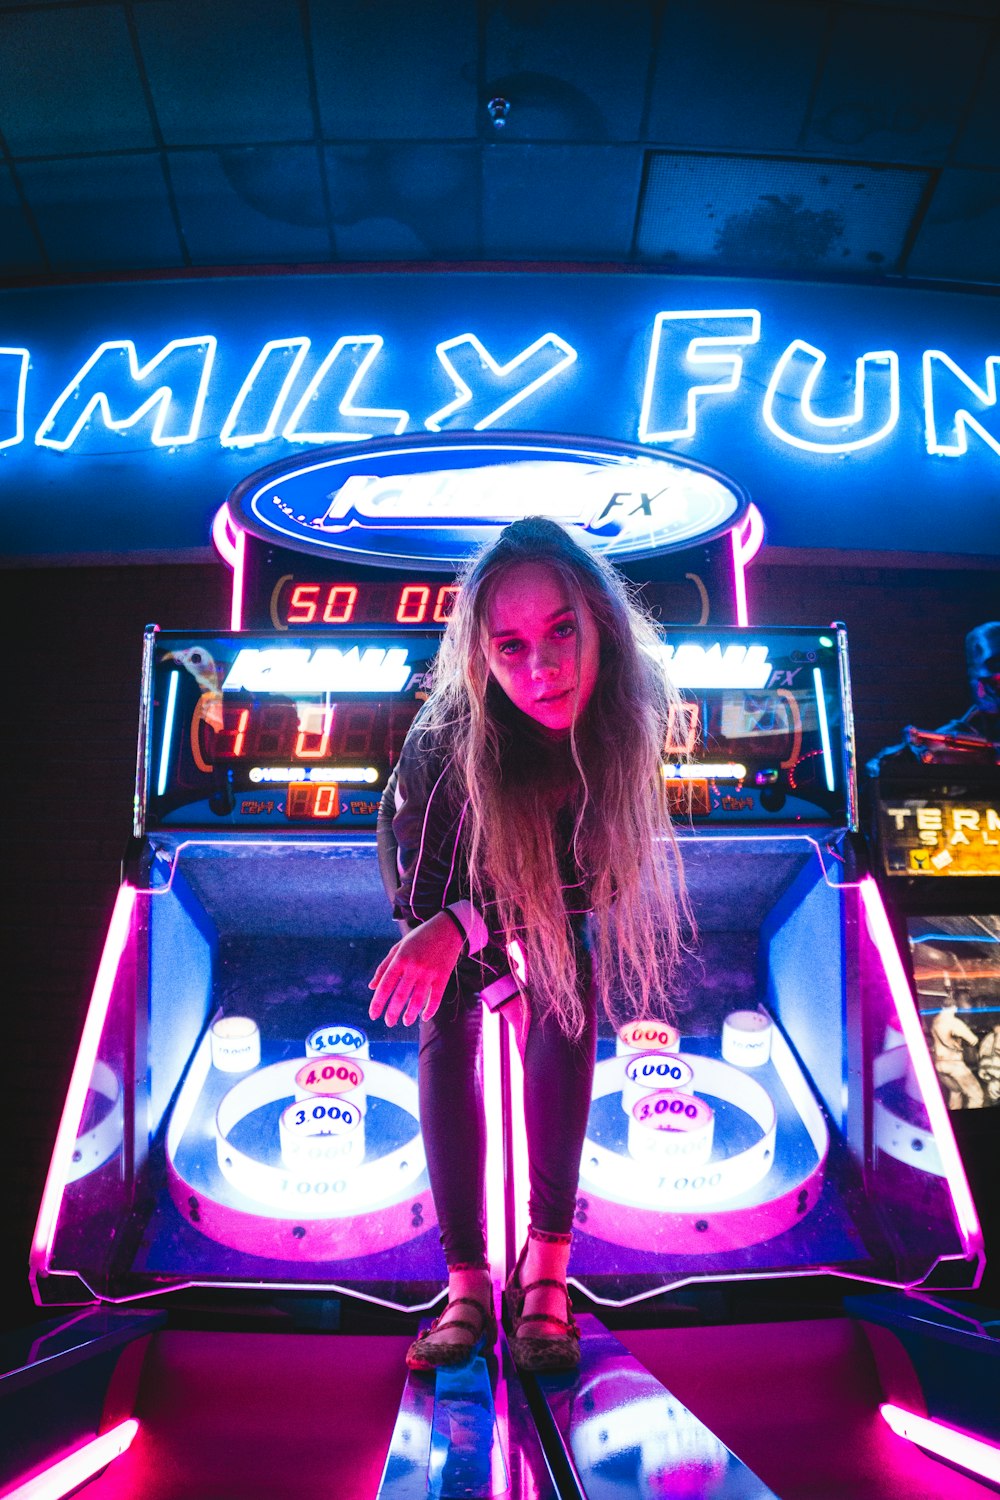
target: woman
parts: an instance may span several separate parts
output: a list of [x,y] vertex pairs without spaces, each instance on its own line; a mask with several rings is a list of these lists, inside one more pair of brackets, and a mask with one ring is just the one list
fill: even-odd
[[394,912],[410,928],[375,970],[370,1015],[389,1024],[420,1022],[420,1110],[430,1178],[449,1272],[449,1303],[430,1331],[411,1346],[407,1363],[417,1370],[464,1363],[495,1335],[484,1227],[485,1127],[478,1059],[482,1002],[501,1010],[514,1027],[524,1065],[531,1229],[504,1296],[512,1353],[522,1369],[570,1369],[579,1361],[579,1335],[570,1310],[566,1279],[580,1158],[589,1110],[595,1051],[598,997],[613,1017],[615,994],[633,1014],[666,1013],[667,983],[678,954],[682,889],[660,767],[671,694],[651,627],[612,568],[553,521],[534,517],[509,525],[467,570],[439,655],[433,693],[411,728],[382,805],[391,818],[399,882]]

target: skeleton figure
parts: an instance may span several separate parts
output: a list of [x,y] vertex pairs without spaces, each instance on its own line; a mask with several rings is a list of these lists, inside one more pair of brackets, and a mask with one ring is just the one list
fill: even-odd
[[949,1109],[982,1108],[985,1103],[984,1091],[978,1079],[965,1061],[963,1042],[977,1048],[979,1041],[978,1035],[960,1018],[955,1004],[946,1004],[932,1019],[930,1027],[931,1050],[939,1080],[947,1096]]
[[978,1071],[980,1080],[985,1091],[987,1101],[991,1104],[1000,1103],[1000,1024],[993,1027],[981,1040],[978,1049]]

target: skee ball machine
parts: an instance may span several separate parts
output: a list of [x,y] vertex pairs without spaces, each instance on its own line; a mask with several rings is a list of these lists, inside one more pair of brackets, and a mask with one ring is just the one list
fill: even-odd
[[[743,568],[759,540],[759,519],[738,487],[696,466],[619,445],[468,437],[351,445],[250,476],[218,516],[215,537],[234,577],[231,632],[146,632],[133,835],[42,1203],[30,1266],[39,1303],[120,1303],[168,1292],[322,1293],[412,1314],[433,1304],[445,1278],[419,1127],[414,1034],[367,1020],[368,978],[396,936],[379,872],[373,832],[380,793],[423,696],[462,557],[515,515],[549,511],[606,547],[662,615],[664,665],[684,694],[663,758],[700,944],[685,969],[675,1028],[632,1016],[616,1034],[603,1028],[579,1194],[571,1279],[597,1306],[648,1305],[685,1284],[829,1273],[897,1288],[974,1286],[982,1266],[982,1236],[877,886],[855,870],[856,795],[846,642],[842,629],[747,629]],[[547,1459],[509,1381],[503,1460],[483,1494],[599,1493],[608,1464],[627,1467],[638,1493],[660,1493],[699,1463],[721,1496],[770,1494],[701,1421],[676,1377],[655,1385],[656,1441],[630,1420],[643,1379],[630,1352],[587,1318],[579,1380],[528,1393]],[[511,1264],[524,1228],[526,1180],[516,1056],[500,1024],[488,1026],[489,1246],[498,1274]],[[412,1380],[413,1402],[371,1439],[390,1451],[380,1494],[407,1496],[432,1472],[434,1414]],[[648,1369],[668,1345],[651,1330]],[[576,1475],[574,1492],[557,1479],[563,1460]]]

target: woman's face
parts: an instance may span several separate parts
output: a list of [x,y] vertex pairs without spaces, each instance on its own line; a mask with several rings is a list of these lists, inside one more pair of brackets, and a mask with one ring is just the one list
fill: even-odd
[[508,571],[500,580],[491,599],[488,622],[488,664],[493,677],[516,707],[549,730],[567,730],[588,704],[597,681],[600,656],[599,632],[591,611],[585,604],[575,607],[560,576],[544,563],[523,562]]

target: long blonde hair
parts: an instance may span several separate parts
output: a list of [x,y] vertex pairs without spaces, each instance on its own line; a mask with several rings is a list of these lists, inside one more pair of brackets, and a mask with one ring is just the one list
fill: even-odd
[[608,1015],[672,1015],[669,993],[689,918],[678,851],[667,809],[661,763],[670,707],[677,697],[666,678],[654,628],[612,566],[550,519],[534,517],[512,523],[467,566],[437,660],[434,691],[420,720],[428,733],[444,735],[469,798],[465,822],[470,878],[477,903],[494,899],[507,942],[517,938],[525,952],[529,988],[540,1015],[554,1014],[565,1033],[579,1036],[585,1023],[584,999],[579,992],[573,937],[565,907],[551,786],[529,780],[512,797],[502,775],[507,735],[490,708],[488,649],[490,607],[500,581],[515,567],[528,563],[548,566],[563,584],[578,615],[589,608],[597,627],[601,653],[593,696],[570,730],[569,747],[576,774],[569,790],[573,857],[593,903],[593,970]]

